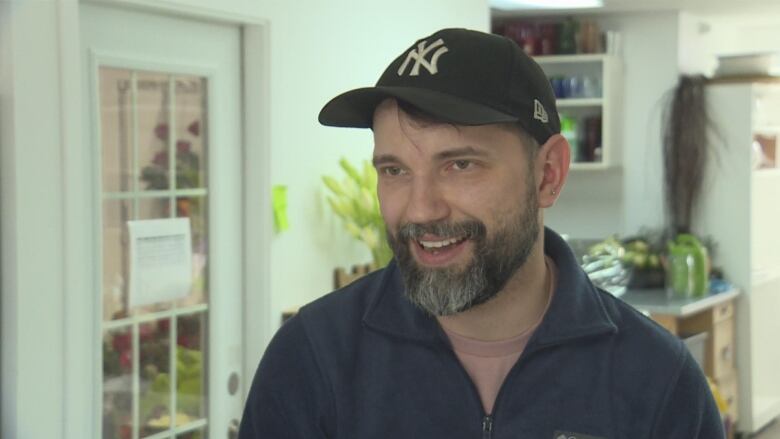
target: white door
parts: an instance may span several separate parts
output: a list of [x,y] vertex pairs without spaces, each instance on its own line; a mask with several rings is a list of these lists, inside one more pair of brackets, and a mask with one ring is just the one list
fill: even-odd
[[[241,366],[242,290],[241,134],[240,31],[239,27],[94,5],[82,5],[80,13],[84,82],[90,116],[85,132],[90,133],[93,153],[95,224],[95,285],[94,341],[98,353],[95,381],[95,423],[103,438],[133,439],[148,438],[227,438],[230,421],[240,417],[242,399],[239,385]],[[131,287],[131,272],[144,264],[131,255],[128,221],[188,217],[191,233],[192,285],[181,294],[163,289],[146,295]]]

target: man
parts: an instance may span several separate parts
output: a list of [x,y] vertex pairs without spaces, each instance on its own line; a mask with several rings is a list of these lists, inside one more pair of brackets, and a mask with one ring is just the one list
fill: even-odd
[[704,377],[682,343],[636,311],[591,284],[563,239],[543,225],[543,209],[553,205],[567,178],[570,157],[568,141],[561,136],[554,97],[543,71],[512,42],[496,35],[460,29],[445,29],[415,43],[389,66],[375,87],[354,90],[335,98],[323,108],[319,120],[326,125],[372,128],[375,140],[373,161],[378,173],[378,194],[395,260],[390,265],[308,305],[279,330],[262,359],[248,399],[239,437],[243,438],[483,438],[582,439],[605,438],[713,439],[723,437],[722,425]]

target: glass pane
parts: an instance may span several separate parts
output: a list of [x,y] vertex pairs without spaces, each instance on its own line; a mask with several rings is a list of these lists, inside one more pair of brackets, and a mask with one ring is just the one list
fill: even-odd
[[133,166],[132,157],[132,126],[131,93],[130,87],[131,75],[129,70],[102,67],[99,74],[100,78],[100,128],[102,155],[103,189],[106,192],[131,191],[131,183]]
[[132,433],[132,403],[133,399],[132,386],[132,337],[129,327],[105,332],[102,345],[103,357],[103,433],[103,439],[130,438]]
[[206,351],[207,330],[206,317],[206,312],[195,313],[195,314],[180,316],[177,320],[177,341],[178,375],[177,380],[178,384],[177,399],[177,422],[186,423],[191,422],[206,416],[206,363],[203,356]]
[[126,223],[133,218],[132,202],[125,200],[104,200],[103,205],[103,320],[111,320],[126,317],[129,274],[129,238]]
[[164,431],[170,428],[171,381],[170,370],[170,319],[164,319],[139,325],[140,353],[140,379],[139,414],[141,437]]
[[141,72],[137,73],[137,120],[138,156],[140,172],[140,190],[164,190],[169,188],[169,165],[168,154],[170,130],[169,113],[170,109],[169,94],[169,75],[156,73]]
[[177,199],[176,204],[178,217],[189,217],[191,221],[192,244],[193,254],[193,289],[191,294],[187,297],[176,302],[178,307],[185,307],[194,305],[207,303],[208,277],[207,254],[208,256],[207,217],[207,201],[206,197],[182,197]]
[[170,197],[155,197],[153,198],[143,198],[138,201],[138,209],[139,207],[138,219],[142,220],[155,219],[171,218],[170,211]]
[[205,427],[200,429],[176,435],[176,439],[207,439],[207,432]]
[[175,121],[177,161],[176,166],[176,189],[202,188],[206,186],[206,125],[206,94],[205,79],[192,76],[177,76],[176,81],[174,115]]
[[[142,438],[157,434],[173,438],[205,438],[207,429],[203,427],[175,436],[171,426],[182,427],[207,417],[207,357],[208,311],[188,308],[207,304],[208,279],[207,190],[206,79],[193,76],[173,76],[168,74],[101,68],[100,98],[104,188],[103,225],[103,320],[107,321],[131,317],[126,328],[106,330],[103,341],[104,379],[103,438]],[[186,217],[191,220],[193,252],[193,289],[186,298],[128,309],[129,272],[130,268],[128,220]],[[203,195],[159,194],[139,193],[135,191],[170,190],[170,181],[175,181],[175,190],[205,189]],[[137,318],[154,312],[156,321],[137,323]],[[169,162],[169,151],[175,151],[175,162]],[[137,343],[133,346],[133,333],[130,328],[136,330]],[[171,78],[175,79],[175,89],[170,93]],[[138,355],[133,368],[133,348]],[[181,310],[188,314],[176,316]]]

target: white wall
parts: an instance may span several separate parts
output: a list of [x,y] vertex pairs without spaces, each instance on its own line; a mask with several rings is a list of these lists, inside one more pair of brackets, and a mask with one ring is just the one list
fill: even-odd
[[678,13],[674,12],[621,15],[608,18],[604,24],[610,27],[614,26],[621,32],[624,62],[624,84],[625,96],[623,110],[624,119],[623,130],[623,181],[625,198],[623,208],[624,234],[632,234],[644,226],[655,228],[661,227],[664,221],[661,135],[662,125],[662,111],[666,104],[665,100],[676,85],[679,73],[677,62],[678,34]]
[[[52,189],[62,185],[63,177],[60,165],[63,159],[60,147],[64,135],[60,125],[60,103],[58,45],[53,33],[42,29],[58,28],[58,10],[55,2],[30,2],[23,6],[16,2],[0,2],[0,126],[2,194],[0,208],[2,215],[2,337],[2,425],[1,436],[11,438],[58,437],[65,421],[62,400],[66,371],[63,367],[63,310],[65,306],[62,290],[65,277],[63,270],[64,249],[62,231],[64,221],[60,193]],[[18,41],[26,41],[25,51],[19,50]],[[45,422],[39,416],[46,412]],[[49,367],[53,361],[58,367]]]
[[[717,66],[717,55],[746,54],[764,52],[780,52],[780,13],[761,13],[753,11],[726,14],[722,13],[706,13],[684,14],[681,23],[681,34],[686,36],[680,40],[680,66],[685,73],[701,73],[711,77]],[[780,59],[776,59],[776,67],[780,67]]]

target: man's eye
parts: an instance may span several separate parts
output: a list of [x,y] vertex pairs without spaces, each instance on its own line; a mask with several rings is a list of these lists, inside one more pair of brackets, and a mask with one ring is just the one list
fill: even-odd
[[457,160],[453,162],[453,167],[458,170],[465,170],[469,168],[472,164],[473,163],[469,160]]
[[388,176],[397,176],[401,175],[403,171],[400,167],[394,166],[389,166],[382,169],[382,173]]

